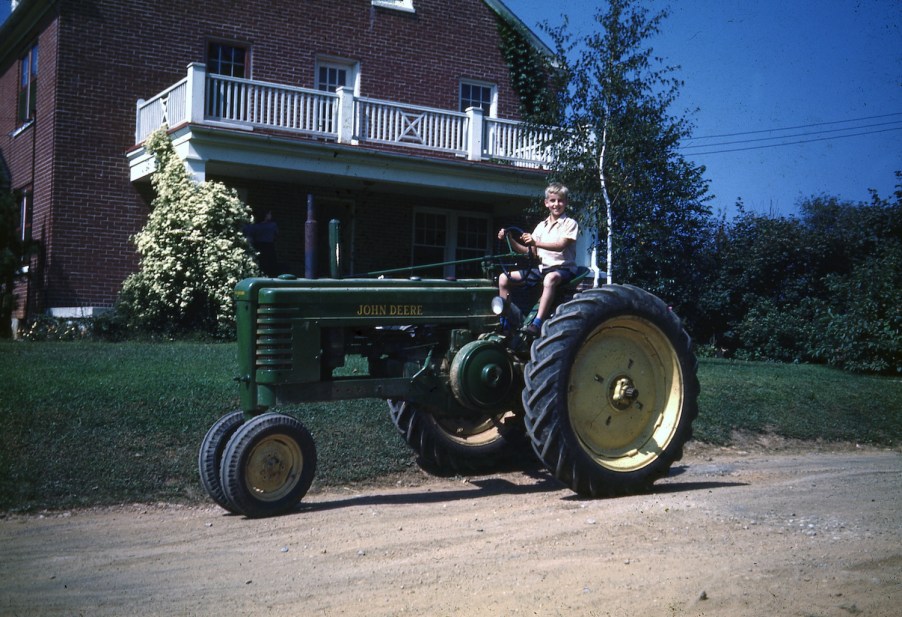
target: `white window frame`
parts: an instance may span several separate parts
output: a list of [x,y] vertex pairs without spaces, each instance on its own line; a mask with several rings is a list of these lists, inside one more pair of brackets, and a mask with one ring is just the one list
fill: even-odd
[[352,88],[355,97],[360,96],[360,63],[352,60],[329,56],[321,56],[316,59],[315,66],[314,87],[320,90],[320,68],[332,68],[346,71],[348,76],[348,83],[345,85]]
[[31,240],[33,236],[33,192],[29,189],[24,189],[19,191],[17,197],[19,213],[18,222],[18,239],[23,242]]
[[[243,69],[243,78],[248,79],[252,79],[251,70],[251,50],[248,44],[225,41],[216,39],[209,39],[206,44],[206,62],[207,70],[210,70],[211,57],[210,56],[211,47],[216,46],[221,49],[240,50],[243,52],[244,56],[242,65]],[[221,63],[230,67],[239,66],[230,60]],[[235,76],[228,73],[214,73],[227,76]]]
[[39,42],[34,42],[28,49],[25,55],[21,57],[18,65],[16,115],[18,125],[25,125],[33,122],[36,114],[37,90],[40,57],[39,48]]
[[406,12],[414,13],[415,9],[413,5],[413,0],[371,0],[371,6],[396,10]]
[[[457,247],[459,218],[464,217],[484,220],[486,232],[486,242],[485,251],[487,255],[491,252],[492,242],[491,216],[477,212],[449,210],[437,208],[419,207],[414,209],[414,213],[411,240],[411,259],[413,260],[416,247],[416,219],[418,214],[431,214],[444,216],[447,224],[446,231],[446,242],[443,248],[443,262],[455,261],[458,248]],[[456,265],[447,263],[444,267],[443,277],[450,278],[456,276]],[[415,265],[426,265],[424,264],[411,262]]]
[[[488,117],[497,118],[498,108],[498,90],[497,85],[493,83],[469,79],[461,79],[459,84],[458,91],[459,102],[458,106],[460,107],[462,102],[461,91],[463,85],[475,86],[481,88],[489,88],[491,92],[490,110],[489,111]],[[461,111],[466,111],[465,109]]]

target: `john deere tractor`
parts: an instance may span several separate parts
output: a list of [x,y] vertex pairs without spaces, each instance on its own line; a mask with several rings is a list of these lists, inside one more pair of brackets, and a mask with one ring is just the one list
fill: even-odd
[[[511,455],[529,456],[529,445],[551,474],[579,495],[597,497],[645,491],[679,459],[697,413],[698,382],[691,342],[680,321],[664,302],[642,289],[625,285],[594,286],[587,270],[559,292],[555,311],[536,338],[520,328],[531,317],[529,301],[521,307],[497,297],[495,274],[504,269],[531,267],[508,244],[508,252],[482,259],[484,278],[453,280],[421,278],[411,271],[340,279],[334,262],[332,278],[302,279],[289,275],[244,280],[236,286],[240,409],[221,417],[208,431],[199,448],[199,476],[208,495],[226,510],[251,517],[276,515],[294,509],[313,482],[318,456],[312,435],[296,417],[275,411],[280,405],[365,398],[385,399],[391,420],[426,470],[447,475],[486,472]],[[364,370],[340,370],[351,355]]]

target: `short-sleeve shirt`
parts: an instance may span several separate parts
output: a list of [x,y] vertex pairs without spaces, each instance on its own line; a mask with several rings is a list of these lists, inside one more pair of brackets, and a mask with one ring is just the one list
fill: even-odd
[[538,224],[533,233],[533,238],[540,243],[555,242],[565,239],[573,240],[561,251],[554,251],[538,248],[537,253],[541,263],[540,267],[541,271],[554,267],[572,270],[576,267],[575,259],[576,255],[576,241],[579,231],[577,221],[563,214],[557,221],[552,221],[550,216]]

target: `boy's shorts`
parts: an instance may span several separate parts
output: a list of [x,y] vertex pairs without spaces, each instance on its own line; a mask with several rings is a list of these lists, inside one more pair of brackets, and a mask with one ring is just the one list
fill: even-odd
[[526,271],[521,271],[522,279],[527,285],[534,285],[542,282],[547,275],[552,272],[557,272],[561,278],[559,285],[565,285],[575,278],[575,273],[568,269],[556,266],[552,266],[540,272],[538,268],[532,268]]

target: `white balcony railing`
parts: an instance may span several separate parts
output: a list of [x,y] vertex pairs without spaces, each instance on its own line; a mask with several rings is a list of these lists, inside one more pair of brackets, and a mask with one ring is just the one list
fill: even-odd
[[143,142],[151,132],[162,125],[175,126],[187,121],[186,105],[187,101],[187,77],[160,93],[148,101],[138,100],[137,110],[136,143]]
[[356,101],[356,133],[360,142],[366,142],[405,146],[454,153],[462,156],[467,154],[468,117],[466,113],[455,112],[410,105],[401,105],[385,101],[359,97]]
[[171,128],[184,123],[207,124],[248,128],[256,127],[302,134],[352,144],[372,143],[450,153],[473,160],[495,160],[526,167],[539,167],[548,162],[540,145],[548,136],[526,130],[525,125],[515,121],[484,117],[481,110],[473,108],[464,113],[354,96],[350,89],[342,88],[334,93],[206,73],[203,64],[195,63],[188,67],[187,77],[148,100],[139,100],[137,104],[135,140],[141,144],[151,132],[166,123]]
[[266,127],[289,131],[297,131],[312,135],[325,137],[334,136],[336,129],[338,96],[334,93],[319,91],[217,75],[209,75],[206,80],[205,118],[213,121],[238,123],[259,127]]
[[551,139],[551,131],[526,131],[522,123],[515,121],[491,118],[486,118],[486,124],[487,144],[485,150],[489,158],[510,162],[516,165],[536,166],[550,162],[544,151],[542,144]]

